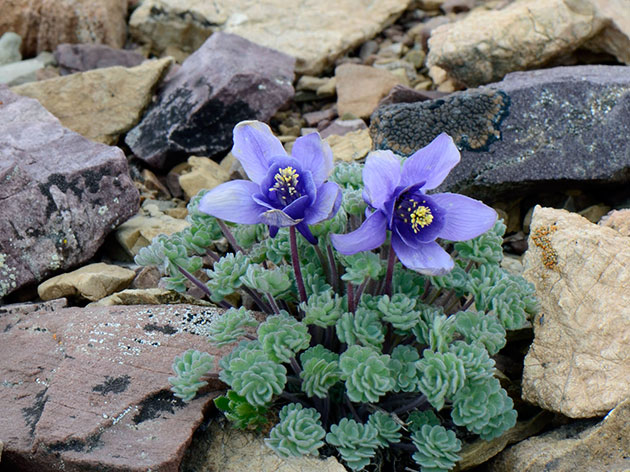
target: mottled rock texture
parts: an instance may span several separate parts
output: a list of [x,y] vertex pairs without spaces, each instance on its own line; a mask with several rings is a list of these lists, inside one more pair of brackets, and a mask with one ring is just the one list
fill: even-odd
[[534,340],[525,359],[522,384],[523,398],[544,408],[575,418],[585,418],[603,415],[630,396],[630,292],[630,239],[614,230],[594,224],[579,215],[565,211],[537,206],[533,214],[527,252],[524,257],[524,277],[534,284],[541,304],[541,311],[534,321]]
[[154,52],[161,53],[172,46],[188,52],[195,51],[213,32],[220,31],[236,34],[258,44],[281,51],[296,58],[296,71],[302,74],[317,74],[330,65],[339,57],[375,35],[397,18],[410,4],[410,0],[346,0],[342,1],[326,0],[303,2],[289,2],[282,0],[217,0],[210,2],[203,0],[145,0],[134,12],[130,19],[130,32],[137,41],[148,44]]
[[460,164],[453,169],[440,189],[471,194],[483,198],[496,198],[518,192],[523,195],[548,190],[551,183],[556,189],[563,186],[626,184],[630,179],[630,149],[625,140],[630,133],[630,66],[574,66],[509,74],[503,81],[483,87],[453,94],[439,99],[408,104],[397,104],[380,107],[373,115],[370,131],[376,149],[388,149],[405,156],[426,145],[442,131],[451,135],[463,154]]
[[540,472],[624,472],[630,469],[630,460],[628,453],[630,445],[630,400],[626,400],[615,408],[598,424],[592,425],[585,421],[567,425],[539,436],[531,438],[513,446],[502,453],[487,468],[490,472]]
[[427,66],[438,66],[446,71],[449,77],[471,87],[500,80],[509,72],[538,68],[569,54],[581,47],[613,55],[622,63],[630,64],[630,19],[627,0],[518,0],[502,9],[490,11],[479,9],[460,21],[441,26],[433,31],[428,43]]
[[211,157],[230,148],[232,144],[232,129],[238,122],[248,119],[267,120],[293,96],[294,91],[292,86],[294,59],[287,55],[258,45],[232,34],[215,33],[195,53],[190,56],[174,74],[170,75],[160,89],[158,99],[149,109],[140,123],[127,134],[126,142],[137,156],[152,166],[159,168],[171,167],[185,156],[195,154]]
[[60,70],[61,75],[66,75],[78,72],[83,72],[89,70],[116,66],[133,67],[141,64],[146,59],[142,55],[134,51],[119,49],[100,44],[71,44],[65,43],[57,46],[54,55]]
[[138,66],[130,68],[118,66],[89,71],[13,87],[11,90],[21,95],[37,99],[43,106],[60,120],[62,125],[92,140],[106,144],[116,144],[119,136],[129,130],[140,121],[143,113],[152,100],[153,94],[160,80],[166,73],[172,62],[171,57],[152,61],[147,61]]
[[27,284],[43,280],[54,272],[67,269],[86,261],[94,255],[108,232],[137,212],[139,196],[129,176],[126,158],[120,149],[93,142],[64,127],[34,99],[19,96],[0,85],[0,203],[0,221],[5,222],[0,233],[0,298]]
[[5,32],[0,38],[0,65],[1,65],[19,61],[23,58],[20,51],[22,40],[20,36],[13,32]]
[[128,0],[3,0],[1,5],[0,26],[0,34],[10,30],[22,36],[22,52],[27,58],[43,51],[53,51],[60,43],[100,43],[119,48],[124,45],[126,37],[126,20]]
[[25,314],[8,311],[0,314],[0,409],[0,437],[4,444],[2,470],[28,472],[145,471],[177,472],[185,449],[211,401],[224,386],[218,381],[211,381],[205,394],[186,404],[173,396],[168,382],[174,357],[191,348],[202,350],[220,357],[228,351],[214,351],[203,334],[208,322],[219,314],[216,309],[185,305],[158,306],[63,308],[52,311],[41,310]]

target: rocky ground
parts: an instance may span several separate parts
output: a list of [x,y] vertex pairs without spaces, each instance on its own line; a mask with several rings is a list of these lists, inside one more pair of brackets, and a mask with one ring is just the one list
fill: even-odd
[[156,235],[186,228],[186,202],[198,192],[239,175],[239,166],[229,153],[234,125],[245,118],[267,121],[288,149],[297,137],[316,129],[331,144],[336,160],[360,160],[372,149],[391,149],[406,157],[444,130],[455,138],[463,159],[440,188],[481,198],[496,209],[507,224],[504,265],[534,283],[543,308],[531,328],[515,334],[510,353],[498,355],[497,364],[510,379],[521,421],[507,435],[489,443],[470,443],[463,449],[460,470],[521,471],[621,471],[630,469],[630,193],[630,5],[627,0],[357,0],[302,2],[299,7],[277,0],[196,0],[10,0],[0,15],[0,349],[0,471],[106,470],[143,471],[346,470],[332,457],[283,461],[265,448],[260,437],[223,428],[211,404],[223,385],[210,385],[206,394],[187,405],[175,399],[167,388],[173,356],[190,347],[209,351],[203,328],[220,311],[194,297],[161,289],[157,270],[135,266],[132,257]]

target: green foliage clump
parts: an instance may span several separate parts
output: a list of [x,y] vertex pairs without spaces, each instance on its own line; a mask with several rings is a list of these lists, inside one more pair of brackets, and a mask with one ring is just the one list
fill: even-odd
[[353,471],[357,471],[361,470],[369,463],[380,443],[377,429],[370,424],[361,424],[352,419],[342,418],[339,423],[331,426],[330,431],[326,436],[326,441],[337,448],[342,458]]
[[391,352],[390,370],[395,381],[395,385],[392,391],[399,392],[417,392],[419,389],[419,381],[421,372],[417,361],[420,359],[417,349],[409,345],[399,345]]
[[240,279],[244,285],[258,292],[268,294],[275,298],[289,295],[293,290],[294,281],[292,272],[290,266],[284,265],[276,267],[272,269],[265,269],[263,265],[259,264],[252,264],[247,267],[245,274],[240,277]]
[[218,317],[211,322],[208,328],[208,339],[219,347],[236,342],[240,338],[246,335],[247,331],[246,328],[251,328],[255,327],[259,324],[252,316],[251,312],[243,307],[236,309],[233,308],[226,311],[222,316]]
[[394,388],[395,383],[389,368],[390,356],[380,354],[372,348],[354,345],[341,354],[339,364],[342,372],[341,377],[345,382],[348,398],[354,402],[378,402],[379,398]]
[[304,322],[307,324],[312,324],[324,328],[328,326],[334,326],[347,308],[344,298],[334,293],[331,288],[320,293],[315,293],[309,296],[307,304],[302,303],[300,307],[304,311],[305,315]]
[[230,295],[240,288],[242,284],[241,277],[247,272],[251,262],[249,258],[240,251],[235,254],[231,253],[227,254],[214,264],[212,271],[208,271],[209,281],[206,283],[212,294],[211,298],[213,302],[221,302],[226,296]]
[[313,397],[326,398],[328,394],[329,389],[340,380],[341,372],[339,365],[339,355],[325,348],[320,344],[310,348],[301,354],[300,359],[303,370],[300,374],[302,381],[301,387],[308,397]]
[[402,426],[393,419],[392,416],[381,411],[377,411],[370,415],[367,424],[373,426],[377,431],[377,440],[380,447],[388,447],[390,444],[399,443],[402,436],[400,430]]
[[490,355],[494,355],[506,345],[506,331],[503,325],[496,316],[472,310],[467,311],[460,312],[455,315],[455,330],[463,336],[466,341],[470,343],[477,342],[483,344]]
[[381,277],[383,273],[383,265],[381,260],[377,254],[370,252],[363,252],[348,256],[344,256],[342,262],[345,267],[345,274],[340,278],[343,280],[358,285],[362,283],[367,279],[373,279],[375,280]]
[[385,330],[383,325],[380,321],[379,316],[376,312],[362,308],[358,308],[354,314],[348,312],[343,314],[336,323],[336,330],[339,340],[349,345],[360,344],[364,346],[371,346],[375,348],[380,349],[383,343]]
[[415,462],[420,465],[423,472],[446,472],[452,469],[456,463],[460,458],[457,454],[461,449],[461,441],[457,439],[454,432],[446,429],[440,425],[432,425],[426,424],[412,434],[411,439],[417,450],[412,456]]
[[442,424],[436,415],[433,410],[413,410],[408,416],[407,420],[407,424],[408,428],[412,433],[420,430],[424,425],[428,425],[433,426]]
[[242,429],[252,429],[259,430],[269,422],[268,413],[268,408],[263,406],[254,406],[247,402],[246,398],[239,395],[232,390],[228,390],[225,396],[219,396],[214,401],[217,408],[224,413],[225,417],[231,422],[235,428]]
[[466,379],[466,375],[463,361],[454,354],[449,352],[447,353],[433,352],[428,349],[423,352],[423,357],[418,363],[418,367],[421,372],[419,383],[419,388],[426,396],[433,407],[438,411],[442,409],[446,398],[452,398],[464,385]]
[[285,363],[290,361],[298,352],[308,348],[311,337],[306,327],[303,323],[299,322],[285,312],[279,315],[271,316],[266,319],[258,328],[258,338],[264,351],[272,361],[279,363]]
[[503,251],[502,249],[503,237],[506,227],[502,220],[497,220],[493,228],[485,233],[471,240],[455,243],[454,247],[462,259],[469,260],[482,264],[491,264],[498,265],[503,258]]
[[172,367],[176,375],[168,379],[172,386],[171,389],[176,397],[180,398],[185,402],[191,401],[195,396],[200,388],[208,384],[200,379],[214,368],[214,357],[208,354],[196,350],[190,349],[181,355],[176,357],[172,365]]
[[265,440],[266,444],[277,453],[280,457],[287,457],[314,454],[324,444],[323,439],[326,433],[320,422],[321,415],[314,408],[305,408],[300,404],[293,403],[284,406],[280,411],[279,415],[280,419],[279,423],[270,431],[269,438]]
[[380,298],[377,307],[383,315],[383,319],[391,324],[395,329],[404,331],[409,330],[415,326],[419,320],[420,313],[414,310],[416,305],[416,300],[410,298],[406,295],[401,293],[397,293],[390,298],[387,294]]

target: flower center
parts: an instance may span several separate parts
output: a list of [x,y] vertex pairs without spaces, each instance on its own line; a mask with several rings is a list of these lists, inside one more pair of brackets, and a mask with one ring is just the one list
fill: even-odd
[[283,168],[279,168],[274,177],[274,185],[268,190],[271,192],[276,192],[281,201],[282,201],[285,206],[294,201],[301,196],[301,195],[297,188],[299,181],[299,175],[293,167],[289,166]]
[[409,224],[414,233],[418,233],[421,229],[430,225],[433,221],[434,217],[428,205],[422,205],[428,203],[423,199],[420,203],[413,198],[406,198],[400,202],[397,208],[397,215],[405,224]]

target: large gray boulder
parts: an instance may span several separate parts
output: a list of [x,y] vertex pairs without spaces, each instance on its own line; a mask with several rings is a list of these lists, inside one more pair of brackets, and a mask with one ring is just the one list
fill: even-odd
[[266,121],[283,105],[294,96],[292,84],[295,59],[283,53],[257,45],[236,35],[224,33],[215,33],[193,54],[186,59],[179,70],[168,78],[159,92],[157,101],[153,104],[139,124],[127,134],[126,142],[137,157],[154,167],[163,169],[172,166],[192,154],[211,157],[230,148],[232,144],[232,129],[239,121],[251,119]]
[[523,195],[565,186],[625,184],[630,180],[630,147],[626,144],[630,132],[630,66],[575,66],[509,74],[503,81],[430,101],[382,106],[373,114],[370,131],[376,149],[390,149],[407,157],[443,132],[451,134],[462,153],[461,163],[455,167],[439,190],[454,191],[475,195],[482,198],[494,198],[517,192]]
[[0,84],[0,220],[3,228],[0,232],[0,298],[27,284],[42,281],[54,272],[70,268],[88,260],[94,255],[109,232],[137,212],[140,197],[129,176],[126,158],[119,148],[93,142],[62,126],[59,121],[35,100],[17,95]]

